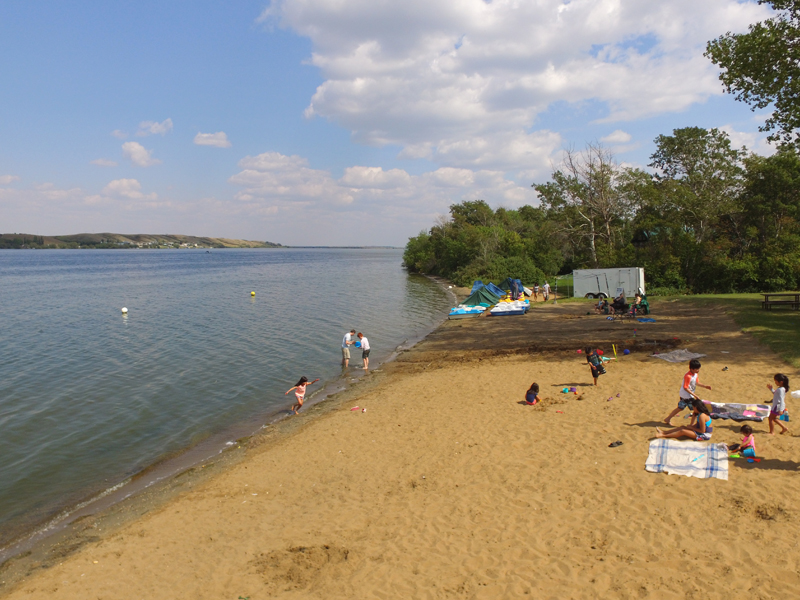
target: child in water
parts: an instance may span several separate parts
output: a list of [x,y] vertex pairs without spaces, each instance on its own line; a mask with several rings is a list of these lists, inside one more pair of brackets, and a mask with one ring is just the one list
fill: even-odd
[[298,414],[299,409],[302,407],[307,386],[317,382],[319,378],[316,379],[309,384],[307,376],[302,376],[296,385],[285,392],[285,396],[294,389],[295,392],[297,403],[292,406],[291,410],[294,414]]
[[538,395],[539,393],[539,384],[534,382],[526,393],[525,399],[526,405],[535,405],[540,399]]
[[774,435],[774,425],[776,421],[781,428],[781,435],[789,430],[779,420],[779,416],[786,412],[786,402],[785,400],[786,394],[789,390],[789,380],[787,376],[781,373],[777,373],[774,377],[775,388],[770,383],[766,386],[773,394],[772,406],[769,418],[769,431],[770,435]]

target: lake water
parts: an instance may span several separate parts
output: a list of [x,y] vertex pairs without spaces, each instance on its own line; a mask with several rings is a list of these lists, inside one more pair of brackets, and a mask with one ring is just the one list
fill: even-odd
[[[23,531],[74,504],[107,490],[167,455],[173,454],[245,421],[268,420],[292,403],[284,394],[302,375],[330,382],[342,377],[340,347],[344,333],[354,327],[370,338],[372,369],[404,342],[426,335],[446,314],[452,300],[445,289],[424,277],[409,275],[401,268],[402,251],[375,249],[230,249],[222,250],[127,251],[122,250],[0,251],[0,549]],[[361,364],[360,352],[352,352],[351,368]]]

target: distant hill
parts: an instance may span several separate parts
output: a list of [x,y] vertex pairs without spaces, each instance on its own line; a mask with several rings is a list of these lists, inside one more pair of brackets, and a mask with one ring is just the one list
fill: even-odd
[[171,234],[126,234],[104,233],[84,233],[71,235],[43,236],[32,234],[12,233],[14,234],[0,234],[0,249],[29,248],[141,248],[145,249],[166,248],[276,248],[284,246],[275,243],[224,238],[201,237]]

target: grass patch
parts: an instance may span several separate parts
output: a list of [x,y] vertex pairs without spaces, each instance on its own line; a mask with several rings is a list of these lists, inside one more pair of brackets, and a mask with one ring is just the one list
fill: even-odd
[[[734,319],[743,331],[751,334],[795,368],[800,368],[800,312],[787,307],[777,307],[770,310],[761,309],[762,294],[709,294],[707,295],[685,296],[672,297],[684,302],[689,302],[700,305],[717,305],[723,307]],[[658,296],[659,300],[669,298]]]

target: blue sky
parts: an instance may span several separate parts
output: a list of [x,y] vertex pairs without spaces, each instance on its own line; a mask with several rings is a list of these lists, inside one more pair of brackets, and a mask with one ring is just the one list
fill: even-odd
[[715,68],[701,55],[706,41],[726,31],[738,31],[769,14],[762,5],[734,0],[643,2],[636,0],[548,0],[526,2],[470,0],[347,0],[275,0],[271,2],[29,2],[5,0],[0,9],[0,231],[55,234],[96,231],[193,234],[276,241],[286,244],[404,244],[408,237],[427,227],[454,202],[482,197],[492,205],[514,207],[537,201],[529,184],[545,180],[565,149],[600,140],[612,149],[621,163],[646,166],[655,136],[685,126],[723,127],[735,141],[762,153],[771,151],[757,130],[761,117],[722,93]]

